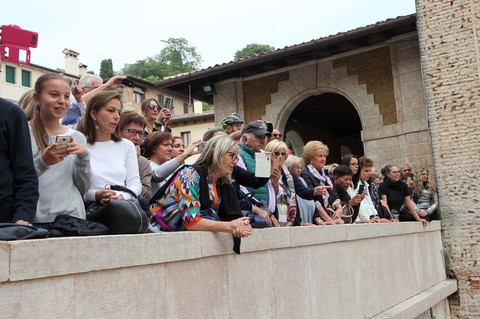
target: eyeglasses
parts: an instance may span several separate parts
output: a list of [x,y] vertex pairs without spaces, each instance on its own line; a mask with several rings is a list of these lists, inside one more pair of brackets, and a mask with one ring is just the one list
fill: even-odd
[[280,155],[284,157],[288,156],[287,155],[287,153],[285,152],[274,152],[272,153],[276,156],[280,156]]
[[138,131],[134,129],[123,129],[123,131],[127,131],[130,136],[133,137],[137,136],[142,137],[143,135],[143,131]]
[[277,137],[282,137],[282,134],[272,134],[272,136]]
[[239,161],[237,160],[239,159],[238,155],[232,152],[226,152],[226,154],[230,156],[233,162]]
[[148,107],[149,108],[152,110],[157,109],[159,111],[161,110],[161,106],[153,104],[149,104]]

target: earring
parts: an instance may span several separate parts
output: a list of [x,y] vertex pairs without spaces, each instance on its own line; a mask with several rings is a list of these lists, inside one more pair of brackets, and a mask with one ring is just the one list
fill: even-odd
[[95,129],[99,129],[99,126],[96,121],[94,121],[94,125]]

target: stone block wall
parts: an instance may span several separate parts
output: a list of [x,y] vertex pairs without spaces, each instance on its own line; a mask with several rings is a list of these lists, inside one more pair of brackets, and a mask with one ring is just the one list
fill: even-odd
[[20,318],[73,318],[78,319],[89,318],[280,318],[427,318],[431,312],[437,319],[450,318],[446,298],[456,290],[456,282],[447,280],[443,261],[440,222],[433,222],[425,227],[419,222],[406,223],[297,227],[255,230],[252,236],[242,240],[242,252],[239,256],[232,252],[232,235],[206,232],[184,232],[136,235],[60,238],[10,242],[0,242],[0,315],[1,319]]
[[[424,99],[419,47],[416,34],[406,34],[382,46],[350,52],[340,57],[311,61],[295,66],[248,78],[228,80],[215,85],[217,89],[215,118],[217,123],[230,113],[237,112],[248,121],[259,118],[273,122],[275,127],[284,128],[290,115],[300,102],[311,96],[326,93],[334,93],[342,95],[350,101],[358,113],[362,126],[362,138],[365,155],[373,159],[378,167],[388,164],[401,164],[408,161],[414,168],[426,167],[433,171],[432,151]],[[298,124],[289,124],[291,128],[298,128],[296,136],[306,136],[305,131],[312,132],[312,127],[299,122]],[[297,150],[301,150],[303,144],[295,137],[293,147]],[[324,133],[321,140],[328,139],[329,134]]]
[[436,173],[438,183],[444,230],[444,245],[449,257],[451,274],[458,280],[459,291],[455,298],[451,299],[452,313],[453,318],[480,318],[480,288],[478,284],[480,276],[480,205],[480,178],[478,172],[480,168],[480,134],[478,130],[480,123],[479,107],[480,103],[480,58],[479,47],[480,25],[480,1],[476,0],[433,1],[416,0],[418,30],[422,61],[423,77]]

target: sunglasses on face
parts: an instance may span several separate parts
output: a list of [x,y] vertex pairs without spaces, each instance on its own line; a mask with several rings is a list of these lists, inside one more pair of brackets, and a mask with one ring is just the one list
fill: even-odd
[[282,155],[280,156],[286,157],[287,155],[287,153],[285,152],[273,152],[274,155],[278,157],[278,156]]
[[161,109],[162,108],[158,105],[153,104],[149,104],[148,107],[148,108],[152,110],[157,109],[159,112]]
[[282,137],[282,134],[272,134],[274,138],[275,137]]

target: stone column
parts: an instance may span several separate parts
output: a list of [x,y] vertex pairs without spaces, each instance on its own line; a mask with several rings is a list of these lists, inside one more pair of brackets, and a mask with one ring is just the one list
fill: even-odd
[[451,298],[452,316],[460,318],[480,317],[480,187],[480,84],[479,77],[480,59],[478,38],[480,30],[480,0],[456,0],[444,1],[416,0],[417,22],[421,52],[423,81],[434,157],[434,163],[439,192],[441,213],[443,218],[444,253],[448,260],[449,273],[458,280],[459,291],[455,298]]

